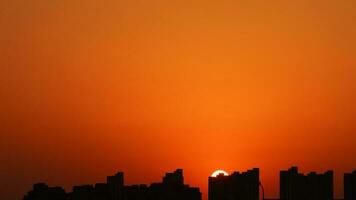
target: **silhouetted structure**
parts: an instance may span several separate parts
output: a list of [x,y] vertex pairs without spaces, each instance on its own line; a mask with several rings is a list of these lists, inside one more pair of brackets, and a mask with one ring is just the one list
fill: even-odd
[[171,173],[166,173],[162,180],[163,183],[169,185],[182,185],[184,184],[183,171],[182,169],[177,169],[175,172]]
[[224,174],[220,174],[216,177],[209,177],[209,186],[208,196],[209,200],[259,200],[259,171],[258,167],[243,173],[235,172],[228,176],[224,176]]
[[108,197],[109,195],[109,200],[121,200],[123,199],[124,187],[124,176],[122,172],[118,172],[115,176],[108,176],[107,178],[108,192],[109,190]]
[[328,171],[323,174],[317,174],[314,172],[312,172],[307,175],[300,174],[297,167],[293,167],[288,170],[280,172],[280,199],[283,200],[333,200],[333,171]]
[[166,173],[166,174],[163,178],[162,183],[155,183],[150,186],[149,191],[148,198],[152,200],[158,199],[161,200],[194,200],[201,199],[201,192],[200,194],[199,188],[192,188],[187,185],[184,185],[183,170],[178,168],[175,172],[171,173]]
[[124,186],[124,176],[122,172],[120,172],[113,176],[107,176],[107,183],[97,183],[94,188],[92,185],[73,186],[72,192],[66,193],[61,187],[49,187],[43,183],[35,184],[32,191],[29,192],[25,195],[24,200],[201,200],[201,194],[199,188],[195,188],[184,184],[183,171],[182,169],[178,169],[172,173],[166,173],[161,183],[154,183],[149,186],[143,185]]
[[59,187],[50,187],[43,183],[38,183],[33,185],[33,190],[29,192],[27,193],[29,194],[25,195],[24,200],[66,200],[67,198],[67,196],[64,190],[65,189],[63,189]]
[[351,173],[345,173],[344,176],[344,200],[355,200],[356,198],[356,170]]

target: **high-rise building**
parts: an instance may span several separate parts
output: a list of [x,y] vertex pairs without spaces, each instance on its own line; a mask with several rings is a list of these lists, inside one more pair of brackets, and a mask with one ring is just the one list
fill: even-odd
[[178,169],[176,170],[172,173],[166,173],[162,180],[163,183],[166,184],[182,185],[184,184],[183,171],[182,169]]
[[107,177],[107,182],[109,193],[109,200],[123,200],[124,184],[124,176],[123,172],[118,172],[116,175]]
[[235,172],[231,174],[226,176],[221,174],[215,177],[209,177],[208,184],[209,189],[208,190],[208,196],[209,200],[259,200],[259,183],[260,185],[259,176],[259,168],[255,168],[246,172],[239,173],[241,172]]
[[356,198],[356,170],[351,173],[345,173],[344,176],[344,200],[355,200]]
[[328,171],[323,174],[319,174],[312,172],[307,175],[302,174],[298,173],[298,167],[293,167],[288,170],[280,172],[280,199],[283,200],[333,200],[333,171]]

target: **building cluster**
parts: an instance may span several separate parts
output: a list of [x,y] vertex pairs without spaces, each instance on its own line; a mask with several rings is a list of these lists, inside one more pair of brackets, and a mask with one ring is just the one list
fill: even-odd
[[314,172],[312,172],[306,175],[299,173],[297,167],[293,167],[288,170],[280,172],[280,199],[283,200],[333,200],[333,171],[328,171],[322,174],[318,174]]
[[218,176],[214,177],[209,177],[208,184],[208,196],[209,200],[236,200],[240,199],[243,200],[259,200],[259,169],[255,168],[242,173],[235,172],[227,176],[223,174],[219,174]]
[[[319,174],[312,172],[306,175],[299,173],[297,167],[293,167],[288,170],[280,172],[280,200],[334,200],[333,183],[333,172],[329,171]],[[215,177],[209,177],[209,192],[208,196],[209,200],[255,200],[264,199],[264,190],[259,178],[259,169],[255,168],[242,173],[235,172],[227,176],[221,174]],[[345,174],[344,177],[344,200],[356,200],[356,171]]]
[[59,187],[49,187],[43,183],[34,184],[32,191],[28,192],[22,200],[201,200],[201,193],[199,188],[192,187],[184,184],[183,173],[183,169],[177,169],[175,172],[166,174],[163,178],[162,182],[158,183],[154,183],[148,186],[143,184],[126,186],[124,184],[124,176],[122,172],[120,172],[113,176],[108,176],[106,183],[98,183],[94,185],[90,185],[74,186],[72,192],[66,193],[64,189]]
[[[43,183],[39,183],[34,185],[32,190],[26,194],[23,200],[201,200],[202,198],[199,188],[192,187],[184,184],[183,169],[178,169],[172,173],[166,173],[161,183],[154,183],[148,186],[143,184],[126,186],[124,184],[124,174],[120,172],[113,176],[108,176],[106,183],[98,183],[94,185],[90,185],[74,186],[72,192],[66,193],[62,187],[50,187]],[[280,200],[333,200],[333,172],[329,171],[319,174],[312,172],[306,175],[299,173],[297,167],[293,167],[288,170],[280,171]],[[245,172],[234,172],[229,175],[220,174],[215,177],[209,177],[208,182],[208,200],[255,200],[264,199],[264,190],[259,178],[259,168],[254,168]],[[344,174],[344,200],[356,200],[356,170],[351,173]]]

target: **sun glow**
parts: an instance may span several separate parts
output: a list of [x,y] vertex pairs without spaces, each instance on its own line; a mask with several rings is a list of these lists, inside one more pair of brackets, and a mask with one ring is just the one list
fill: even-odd
[[214,171],[211,176],[212,177],[216,177],[221,174],[225,175],[223,176],[228,176],[229,175],[226,171],[222,170],[219,169],[219,170]]

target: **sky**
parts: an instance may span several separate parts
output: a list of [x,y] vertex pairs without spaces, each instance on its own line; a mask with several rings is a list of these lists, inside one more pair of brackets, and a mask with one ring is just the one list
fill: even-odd
[[68,191],[74,185],[106,181],[105,177],[119,171],[125,171],[125,184],[158,182],[165,172],[183,167],[186,182],[201,189],[206,200],[208,176],[216,169],[223,169],[229,172],[259,167],[267,197],[279,197],[279,170],[297,165],[303,173],[333,169],[335,173],[335,197],[343,197],[342,173],[356,169],[356,11],[356,0],[300,0],[296,1],[274,0],[267,1],[259,0],[244,1],[240,0],[105,0],[101,1],[87,0],[0,0],[0,199],[18,200],[31,188],[33,183],[44,181],[51,185],[65,186]]

